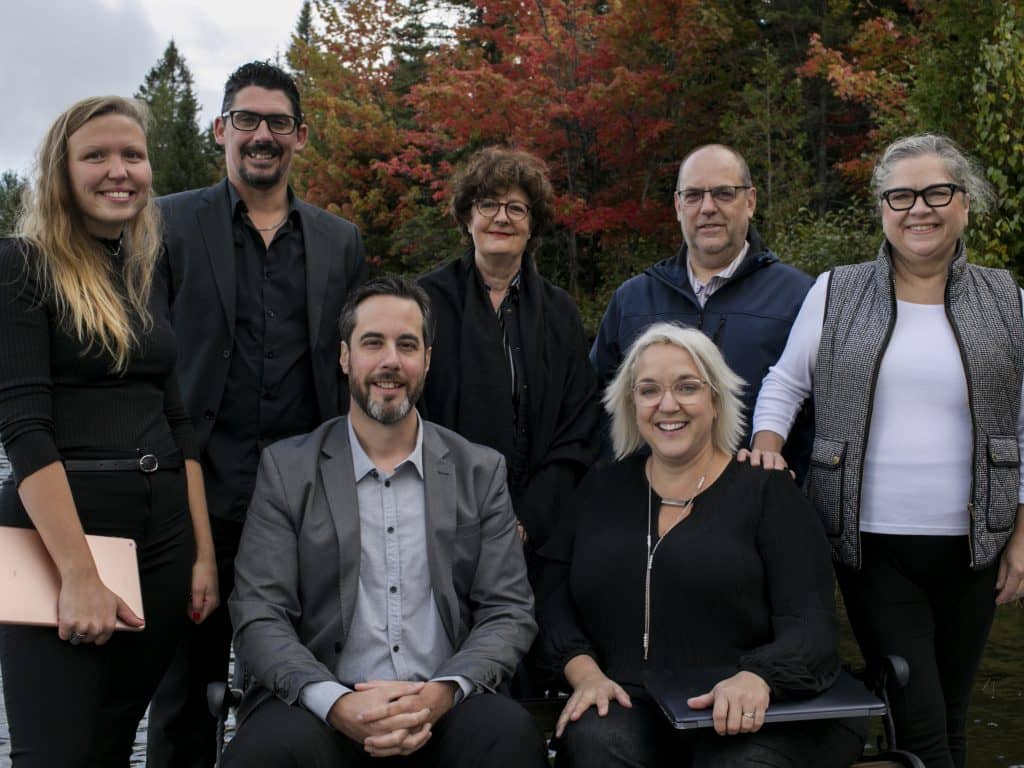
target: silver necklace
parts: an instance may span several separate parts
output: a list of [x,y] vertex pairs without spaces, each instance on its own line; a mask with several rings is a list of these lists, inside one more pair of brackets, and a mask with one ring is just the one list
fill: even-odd
[[[644,611],[644,625],[642,638],[643,652],[643,660],[648,660],[650,632],[650,598],[653,561],[656,551],[671,529],[658,539],[652,547],[652,533],[654,516],[652,483],[648,474],[648,523],[646,541],[647,552],[645,578]],[[699,479],[692,495],[687,499],[660,499],[663,505],[684,508],[690,507],[699,493],[705,480],[710,462],[710,457],[703,473]]]
[[274,225],[267,227],[259,227],[255,225],[252,221],[250,215],[250,220],[256,230],[260,232],[265,232],[272,231],[276,230],[284,224],[288,217],[289,213],[290,212],[286,212],[283,218],[279,222]]

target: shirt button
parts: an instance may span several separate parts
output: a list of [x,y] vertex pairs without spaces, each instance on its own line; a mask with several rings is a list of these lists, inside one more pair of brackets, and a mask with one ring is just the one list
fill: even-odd
[[390,488],[391,482],[390,484],[390,480],[386,480],[384,483],[385,487]]
[[386,530],[388,531],[386,532],[390,534],[394,533],[394,527],[392,526],[388,526]]
[[395,644],[392,649],[395,653],[399,652],[400,648],[398,644]]
[[393,594],[397,593],[398,589],[396,586],[391,586],[390,588],[390,592]]
[[230,349],[224,349],[222,352],[222,358],[225,359],[229,359],[231,354],[231,353]]
[[274,351],[268,351],[265,355],[267,359],[272,359],[276,356],[275,355]]
[[208,420],[212,420],[215,418],[215,414],[212,410],[207,410],[204,414],[204,419]]
[[271,319],[275,318],[276,314],[274,310],[269,308],[266,312],[266,316]]
[[379,474],[377,470],[373,469],[370,473],[374,478],[378,478]]
[[270,270],[266,270],[264,273],[264,277],[265,279],[269,279],[271,278],[271,274]]

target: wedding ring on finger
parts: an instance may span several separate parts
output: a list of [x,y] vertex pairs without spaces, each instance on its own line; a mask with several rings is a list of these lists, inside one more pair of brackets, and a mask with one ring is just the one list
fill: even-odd
[[68,642],[72,645],[78,645],[86,640],[87,636],[83,634],[76,632],[72,632],[68,638]]
[[746,719],[754,719],[755,717],[755,713],[753,712],[742,712],[742,717]]

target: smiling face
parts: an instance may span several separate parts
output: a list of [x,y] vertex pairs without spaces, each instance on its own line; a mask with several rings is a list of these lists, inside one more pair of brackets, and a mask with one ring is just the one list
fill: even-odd
[[134,120],[121,114],[107,114],[88,121],[68,137],[68,180],[72,198],[82,217],[87,231],[94,236],[112,239],[119,237],[125,225],[145,207],[149,199],[152,177],[143,128]]
[[[965,193],[956,192],[948,206],[931,208],[919,196],[910,210],[893,211],[885,201],[881,202],[882,225],[885,236],[892,247],[893,258],[909,264],[949,265],[955,254],[956,244],[968,224],[969,198]],[[884,185],[884,190],[903,188],[920,190],[931,185],[954,183],[943,160],[936,155],[928,154],[904,159],[894,163]]]
[[677,402],[671,391],[673,384],[682,379],[704,379],[689,352],[673,344],[656,343],[644,350],[636,361],[635,385],[649,382],[660,384],[665,390],[659,404],[645,407],[634,400],[637,424],[641,438],[650,446],[653,456],[662,463],[675,464],[691,461],[711,445],[712,429],[717,412],[713,400],[711,386],[705,386],[697,399],[684,406]]
[[[293,156],[305,146],[309,128],[302,123],[295,132],[285,135],[271,133],[266,121],[261,121],[255,131],[243,131],[235,128],[227,117],[218,116],[213,124],[216,142],[225,148],[225,161],[229,180],[238,189],[244,186],[260,190],[270,190],[287,183]],[[283,114],[294,116],[291,103],[284,91],[267,89],[259,86],[249,86],[239,90],[229,110],[244,110],[263,115]]]
[[415,300],[377,294],[360,303],[356,311],[356,324],[349,341],[342,341],[340,362],[343,372],[348,376],[352,401],[359,409],[373,420],[385,425],[397,424],[408,418],[415,418],[412,410],[421,395],[430,359],[430,349],[425,347],[423,337],[423,317]]
[[[698,276],[704,279],[723,269],[737,257],[746,242],[750,219],[756,209],[756,189],[739,190],[735,200],[728,204],[716,202],[710,194],[705,194],[699,205],[684,206],[679,195],[675,194],[675,208],[687,246],[688,259]],[[745,181],[736,158],[727,148],[712,146],[694,152],[681,167],[676,189],[708,189],[720,186],[745,186]]]
[[[531,232],[531,218],[529,214],[522,220],[513,220],[508,217],[507,210],[503,204],[494,216],[489,218],[481,215],[474,204],[470,211],[470,219],[468,228],[474,244],[476,259],[514,261],[520,259],[525,251]],[[500,203],[519,202],[528,206],[532,203],[524,190],[517,186],[513,186],[503,194],[497,194],[487,198]]]

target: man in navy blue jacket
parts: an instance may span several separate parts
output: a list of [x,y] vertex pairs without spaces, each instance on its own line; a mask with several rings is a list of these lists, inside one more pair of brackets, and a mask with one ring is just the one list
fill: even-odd
[[[681,163],[675,194],[675,208],[685,242],[677,254],[658,263],[623,283],[616,291],[604,315],[590,354],[602,388],[610,381],[633,340],[650,325],[663,320],[701,328],[718,345],[730,367],[747,382],[744,400],[749,421],[764,376],[781,354],[794,319],[813,280],[803,272],[785,264],[762,243],[750,220],[756,208],[756,193],[746,161],[736,150],[721,144],[709,144],[693,150]],[[802,412],[787,445],[786,458],[800,478],[806,469],[814,421]]]

